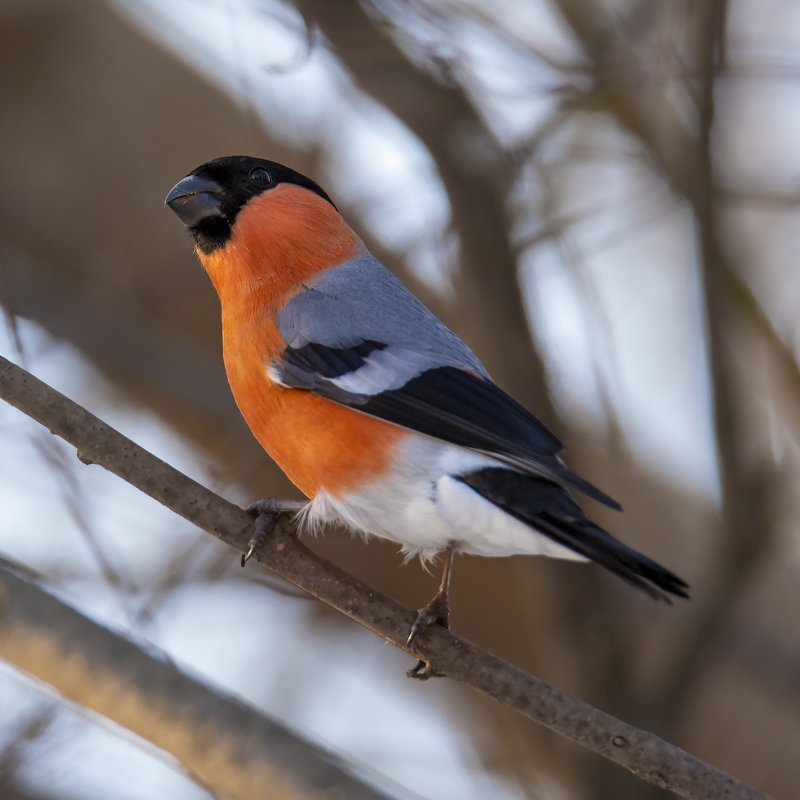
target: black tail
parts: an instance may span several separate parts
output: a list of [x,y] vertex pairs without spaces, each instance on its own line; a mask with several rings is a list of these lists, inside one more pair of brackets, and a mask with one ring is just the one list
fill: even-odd
[[688,584],[667,569],[624,544],[590,521],[563,488],[550,480],[498,467],[485,469],[459,476],[458,479],[506,512],[562,545],[600,564],[626,581],[644,591],[652,597],[670,602],[668,594],[688,598]]

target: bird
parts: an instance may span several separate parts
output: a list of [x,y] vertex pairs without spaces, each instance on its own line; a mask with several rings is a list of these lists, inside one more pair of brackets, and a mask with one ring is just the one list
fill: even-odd
[[[217,292],[221,305],[223,358],[233,397],[256,439],[307,499],[298,515],[298,524],[315,531],[332,522],[398,543],[407,558],[418,556],[426,563],[444,554],[442,581],[434,598],[419,611],[408,636],[408,646],[432,623],[449,627],[451,577],[457,552],[494,558],[522,554],[595,562],[654,598],[688,597],[688,584],[674,573],[620,541],[588,518],[574,498],[575,492],[619,511],[621,505],[564,465],[561,442],[536,416],[496,385],[473,352],[370,253],[317,182],[278,162],[249,156],[225,156],[197,166],[168,192],[165,202],[190,232],[196,253]],[[417,678],[431,675],[431,667],[421,660],[413,672]]]

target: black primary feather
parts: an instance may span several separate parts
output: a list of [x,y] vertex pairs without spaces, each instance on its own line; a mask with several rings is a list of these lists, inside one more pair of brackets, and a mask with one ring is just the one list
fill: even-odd
[[563,488],[550,480],[499,467],[484,469],[456,477],[461,481],[501,509],[562,545],[596,562],[621,578],[655,598],[670,602],[668,594],[688,598],[688,585],[675,574],[618,540],[590,521]]

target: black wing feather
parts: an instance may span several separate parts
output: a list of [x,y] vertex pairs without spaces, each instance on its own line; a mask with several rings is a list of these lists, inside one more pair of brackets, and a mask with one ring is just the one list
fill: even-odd
[[688,585],[674,573],[623,543],[589,520],[561,486],[549,480],[500,468],[486,468],[457,478],[499,507],[559,543],[596,562],[623,579],[657,599],[669,600],[668,594],[688,598]]
[[496,449],[552,455],[563,449],[561,442],[537,419],[520,404],[489,381],[458,368],[447,366],[426,371],[398,389],[385,391],[354,404],[367,413],[394,421],[404,426],[473,449],[494,451]]
[[385,349],[387,345],[381,342],[370,340],[363,340],[351,347],[334,348],[314,342],[309,343],[297,348],[289,347],[284,354],[287,363],[306,371],[311,376],[316,375],[326,378],[333,378],[353,372],[365,365],[368,356],[373,352]]

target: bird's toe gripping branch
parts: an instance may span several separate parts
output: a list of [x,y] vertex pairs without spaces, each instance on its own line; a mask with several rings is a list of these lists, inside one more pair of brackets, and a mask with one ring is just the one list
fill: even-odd
[[430,603],[419,610],[406,642],[407,646],[411,646],[417,637],[427,629],[432,624],[437,623],[449,630],[449,604],[447,598],[438,593]]
[[[451,546],[447,551],[441,584],[437,593],[429,603],[419,610],[406,642],[406,646],[411,646],[420,634],[424,632],[431,624],[437,623],[449,630],[450,605],[449,600],[450,584],[455,553],[455,548]],[[415,665],[407,671],[408,677],[423,680],[441,675],[433,669],[431,664],[420,658]]]
[[[449,630],[449,599],[438,592],[431,602],[419,610],[406,642],[407,646],[411,646],[417,638],[421,634],[432,624],[437,623]],[[407,676],[414,679],[423,680],[433,677],[438,677],[442,675],[435,671],[431,664],[419,658],[415,665],[407,671]]]
[[245,566],[255,552],[264,542],[270,529],[274,523],[276,517],[282,514],[294,514],[301,510],[305,504],[301,502],[288,500],[279,500],[271,498],[266,498],[254,502],[247,507],[246,511],[256,518],[254,523],[253,534],[248,544],[248,548],[241,558],[241,568]]

